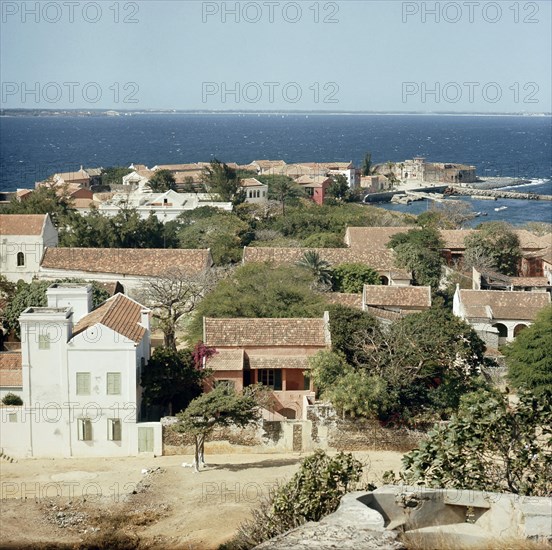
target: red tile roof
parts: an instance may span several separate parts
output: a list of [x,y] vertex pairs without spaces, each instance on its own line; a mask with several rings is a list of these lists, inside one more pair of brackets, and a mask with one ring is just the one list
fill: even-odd
[[178,267],[192,274],[199,274],[213,264],[209,249],[126,249],[104,248],[57,248],[47,248],[41,263],[41,268],[98,273],[108,273],[120,275],[149,276],[153,277],[162,275],[172,268]]
[[244,358],[244,353],[243,349],[221,349],[207,360],[206,367],[217,371],[228,371],[243,370]]
[[508,291],[488,290],[460,290],[460,300],[465,312],[468,317],[476,317],[509,320],[534,320],[538,312],[551,303],[550,294],[545,292]]
[[22,357],[20,352],[0,352],[0,387],[22,387]]
[[145,327],[139,324],[141,320],[141,312],[146,308],[122,294],[117,294],[106,301],[93,311],[81,319],[75,326],[73,332],[73,337],[86,330],[96,324],[101,324],[137,343],[141,341],[146,331]]
[[0,236],[7,235],[41,235],[46,221],[47,214],[38,215],[30,214],[0,214]]
[[402,309],[428,309],[431,305],[431,289],[429,286],[421,287],[407,286],[365,285],[363,294],[364,302],[368,306],[396,307]]
[[215,347],[276,346],[317,346],[324,347],[329,344],[324,318],[278,318],[274,319],[262,318],[225,318],[221,319],[209,318],[204,318],[204,340],[206,345]]
[[323,295],[328,303],[346,306],[355,308],[362,309],[362,294],[331,292],[329,292]]

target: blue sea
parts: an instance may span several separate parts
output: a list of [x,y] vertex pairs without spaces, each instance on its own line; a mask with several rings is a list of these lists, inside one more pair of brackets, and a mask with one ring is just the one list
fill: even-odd
[[[140,114],[113,116],[0,117],[0,190],[8,191],[21,187],[33,187],[34,183],[56,172],[76,170],[81,166],[88,167],[123,165],[139,163],[148,165],[207,161],[214,157],[227,162],[248,163],[255,159],[283,159],[287,162],[316,161],[352,161],[359,166],[366,152],[371,150],[373,162],[400,161],[420,155],[437,162],[455,162],[475,165],[479,176],[510,176],[544,181],[518,190],[552,195],[552,129],[550,117],[508,116],[389,115],[249,114],[176,114]],[[552,202],[499,200],[495,202],[473,201],[474,211],[489,211],[489,216],[480,220],[503,219],[517,224],[532,220],[552,222]],[[385,206],[415,213],[427,208],[426,202],[404,207]],[[493,209],[504,204],[509,208],[498,213]]]

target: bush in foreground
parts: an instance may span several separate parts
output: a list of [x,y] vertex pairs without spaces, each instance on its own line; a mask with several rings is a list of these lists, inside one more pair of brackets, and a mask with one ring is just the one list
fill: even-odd
[[343,495],[351,490],[351,486],[359,481],[362,473],[362,464],[349,453],[340,453],[332,457],[319,450],[303,461],[299,470],[288,483],[276,489],[268,500],[252,512],[252,519],[241,525],[235,538],[221,547],[221,550],[248,550],[278,535],[309,521],[317,521],[336,510]]

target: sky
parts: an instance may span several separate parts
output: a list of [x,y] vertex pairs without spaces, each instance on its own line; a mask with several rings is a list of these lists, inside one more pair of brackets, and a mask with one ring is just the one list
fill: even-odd
[[1,108],[95,109],[260,110],[384,111],[403,112],[518,112],[539,113],[552,111],[552,21],[550,1],[471,1],[443,2],[346,0],[332,2],[323,0],[227,2],[185,0],[161,1],[1,1],[0,54]]

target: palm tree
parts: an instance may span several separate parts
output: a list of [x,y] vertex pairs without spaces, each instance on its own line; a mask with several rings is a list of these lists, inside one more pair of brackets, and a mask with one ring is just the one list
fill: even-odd
[[303,256],[296,264],[299,267],[309,270],[315,279],[314,283],[316,287],[324,291],[330,289],[332,285],[332,271],[329,263],[321,258],[318,252],[310,250],[305,252]]

